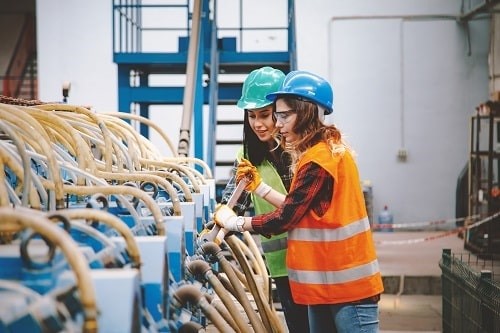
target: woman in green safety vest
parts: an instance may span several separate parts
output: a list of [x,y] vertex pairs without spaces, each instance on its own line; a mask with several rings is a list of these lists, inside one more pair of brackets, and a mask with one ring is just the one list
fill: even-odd
[[[273,103],[265,98],[267,94],[278,90],[286,75],[281,70],[266,66],[251,72],[243,82],[242,95],[237,104],[238,107],[245,110],[244,118],[243,145],[238,152],[234,165],[232,176],[222,194],[221,204],[226,204],[236,186],[236,180],[235,176],[238,164],[244,158],[250,161],[258,170],[263,181],[274,189],[286,194],[290,186],[292,177],[290,166],[291,160],[289,155],[285,153],[273,136],[276,121],[273,115]],[[292,299],[286,266],[287,232],[270,238],[261,237],[261,244],[269,271],[270,275],[274,280],[287,325],[290,333],[303,333],[309,331],[308,322],[307,306],[296,304]],[[243,215],[250,207],[252,203],[256,214],[261,214],[273,211],[275,207],[254,193],[244,192],[233,209],[239,215]]]

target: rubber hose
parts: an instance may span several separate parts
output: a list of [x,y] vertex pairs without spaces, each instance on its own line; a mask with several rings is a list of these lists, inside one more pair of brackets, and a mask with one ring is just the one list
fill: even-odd
[[251,291],[264,324],[269,332],[284,332],[283,328],[279,320],[267,305],[264,299],[268,299],[262,294],[262,290],[258,288],[253,273],[247,260],[243,253],[239,247],[234,234],[225,238],[226,243],[230,246],[246,277]]
[[190,169],[186,167],[179,165],[162,161],[148,160],[144,159],[140,159],[141,163],[146,167],[150,166],[154,166],[162,168],[168,168],[176,170],[185,175],[190,181],[190,185],[192,185],[196,193],[200,193],[200,188],[197,179],[193,174],[193,170]]
[[70,209],[65,209],[57,211],[57,213],[67,217],[71,220],[74,219],[93,219],[98,220],[107,225],[113,228],[125,239],[126,249],[132,263],[132,267],[140,270],[141,262],[140,251],[135,238],[130,229],[121,219],[110,213],[104,211],[91,209],[79,208],[74,208]]
[[137,188],[122,185],[104,186],[75,186],[65,185],[64,190],[68,193],[80,195],[91,195],[97,193],[101,193],[107,195],[113,195],[117,194],[124,195],[131,195],[138,198],[143,201],[151,212],[155,221],[158,232],[158,235],[163,236],[165,233],[164,219],[161,210],[154,200],[145,192]]
[[178,332],[181,333],[202,333],[206,332],[202,325],[198,323],[190,322],[186,322],[188,323],[184,323],[179,329]]
[[15,146],[17,150],[18,155],[21,159],[23,167],[23,173],[22,180],[23,184],[22,205],[27,208],[30,197],[29,198],[29,194],[31,189],[31,162],[27,155],[25,143],[23,139],[6,123],[0,121],[0,128],[3,132],[9,136]]
[[171,183],[160,177],[155,175],[150,175],[146,173],[142,173],[138,174],[136,173],[132,174],[128,173],[118,173],[98,172],[97,175],[105,179],[110,180],[118,180],[125,181],[123,180],[136,181],[149,181],[153,183],[157,183],[161,187],[168,193],[171,199],[173,206],[174,216],[181,216],[182,214],[180,202],[177,192]]
[[[242,233],[242,234],[245,241],[248,246],[254,255],[257,261],[260,268],[261,268],[261,272],[263,279],[264,287],[264,291],[265,295],[270,295],[270,282],[269,284],[270,279],[267,271],[267,267],[265,262],[262,256],[262,254],[250,232],[246,231]],[[270,304],[272,304],[272,300],[269,298]]]
[[219,331],[224,332],[232,332],[231,328],[225,321],[222,316],[218,313],[216,309],[210,305],[204,296],[198,288],[192,285],[187,284],[180,286],[174,293],[173,295],[184,307],[188,302],[199,307],[207,317],[215,326]]
[[55,245],[60,247],[76,277],[76,283],[78,287],[80,300],[82,304],[84,321],[82,331],[86,333],[95,333],[98,331],[97,310],[95,293],[88,264],[75,241],[63,230],[46,219],[40,212],[22,207],[18,207],[14,209],[7,207],[0,207],[0,231],[6,225],[8,230],[8,223],[32,229],[36,232],[43,236]]
[[42,104],[35,107],[43,110],[50,111],[55,110],[60,111],[73,112],[82,114],[93,120],[98,127],[101,131],[105,144],[105,163],[107,172],[112,170],[112,155],[111,153],[114,146],[113,146],[111,138],[111,134],[103,122],[98,115],[83,107],[66,104]]
[[162,137],[165,142],[174,156],[178,156],[178,153],[169,137],[166,134],[161,127],[160,127],[155,123],[149,119],[144,117],[128,113],[118,112],[107,112],[103,115],[108,115],[115,116],[121,118],[131,119],[136,120],[147,125],[152,128],[156,130],[158,134]]
[[193,163],[202,167],[205,172],[206,173],[204,177],[208,179],[212,179],[213,178],[211,170],[207,163],[200,159],[199,158],[182,156],[177,156],[179,157],[170,157],[164,158],[164,160],[170,162],[170,161],[175,162],[181,163],[186,162]]
[[[95,169],[95,163],[89,147],[75,129],[66,122],[63,118],[59,117],[56,113],[43,111],[33,108],[28,108],[28,112],[37,119],[45,123],[54,125],[49,127],[55,133],[68,133],[72,141],[70,146],[74,151],[73,155],[77,162],[79,167],[84,170],[89,169],[92,173]],[[80,183],[76,183],[79,185],[84,185]]]
[[[29,202],[32,208],[38,209],[42,209],[41,204],[42,199],[46,204],[48,201],[48,195],[39,178],[34,173],[34,171],[31,165],[31,160],[27,151],[24,152],[28,161],[28,165],[26,165],[26,161],[22,160],[22,165],[19,160],[20,159],[16,149],[13,148],[4,142],[0,142],[0,149],[4,159],[5,164],[13,171],[20,181],[21,185],[18,186],[23,186],[22,194],[23,198],[21,205],[27,207]],[[29,191],[28,196],[25,198],[25,193],[27,189]],[[25,178],[25,174],[29,174],[28,179]],[[26,198],[28,202],[24,204]]]
[[215,297],[206,293],[204,295],[207,301],[222,317],[229,326],[236,332],[241,332],[229,311],[228,310],[222,303],[215,301]]
[[260,333],[271,332],[266,330],[262,321],[260,320],[247,297],[247,296],[232,267],[228,261],[224,256],[221,249],[218,245],[213,242],[205,242],[200,247],[202,253],[218,261],[224,271],[229,279],[234,290],[236,297],[240,302],[249,319],[256,333]]
[[215,291],[223,303],[229,311],[237,326],[240,332],[246,332],[251,333],[248,324],[244,319],[232,299],[228,294],[228,292],[218,278],[213,274],[212,269],[208,263],[200,259],[197,259],[190,262],[187,267],[190,272],[196,277],[201,276],[208,281]]
[[60,170],[54,155],[50,147],[50,141],[48,140],[47,133],[33,117],[22,111],[22,107],[17,107],[17,108],[7,105],[2,106],[4,107],[0,107],[0,113],[2,119],[13,123],[21,129],[26,138],[32,138],[29,142],[33,147],[39,147],[47,159],[48,171],[48,175],[50,179],[54,184],[55,198],[55,203],[56,207],[51,207],[56,209],[64,207],[64,198],[63,183],[60,174]]
[[191,202],[193,201],[191,190],[188,185],[181,177],[174,173],[168,171],[160,170],[153,170],[149,171],[139,171],[135,173],[139,174],[144,173],[153,175],[166,178],[177,184],[181,188],[185,198],[186,198],[186,201]]

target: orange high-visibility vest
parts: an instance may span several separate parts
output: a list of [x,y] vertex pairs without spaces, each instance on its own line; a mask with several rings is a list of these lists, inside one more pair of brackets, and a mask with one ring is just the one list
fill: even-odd
[[[360,300],[383,293],[383,286],[380,271],[360,183],[357,167],[349,150],[341,154],[333,154],[326,143],[318,143],[307,151],[298,162],[297,169],[310,162],[318,164],[330,173],[334,180],[334,189],[330,206],[323,216],[317,216],[312,210],[308,212],[295,228],[288,232],[287,266],[289,271],[289,280],[294,301],[299,304],[313,305],[318,304],[336,304]],[[290,188],[295,187],[295,177]]]

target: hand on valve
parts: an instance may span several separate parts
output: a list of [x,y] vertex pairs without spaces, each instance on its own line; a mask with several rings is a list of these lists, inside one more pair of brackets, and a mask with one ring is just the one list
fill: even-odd
[[243,216],[237,216],[235,212],[227,205],[220,205],[215,209],[214,216],[214,220],[216,224],[225,229],[229,231],[235,231],[242,232],[244,231],[243,226],[245,221]]
[[246,191],[252,192],[263,198],[271,191],[271,187],[263,182],[260,176],[256,167],[249,161],[243,158],[238,165],[236,175],[236,181],[239,182],[243,179],[247,179],[248,184],[245,188]]

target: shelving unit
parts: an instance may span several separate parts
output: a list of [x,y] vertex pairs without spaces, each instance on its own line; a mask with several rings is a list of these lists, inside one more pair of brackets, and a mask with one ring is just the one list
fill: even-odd
[[467,228],[465,232],[465,248],[479,255],[489,256],[494,255],[500,255],[500,217],[495,216],[500,210],[500,126],[500,103],[489,101],[476,107],[476,113],[470,118],[470,141],[469,172],[469,193],[468,216],[478,216],[480,220],[491,218],[486,222],[472,228]]

